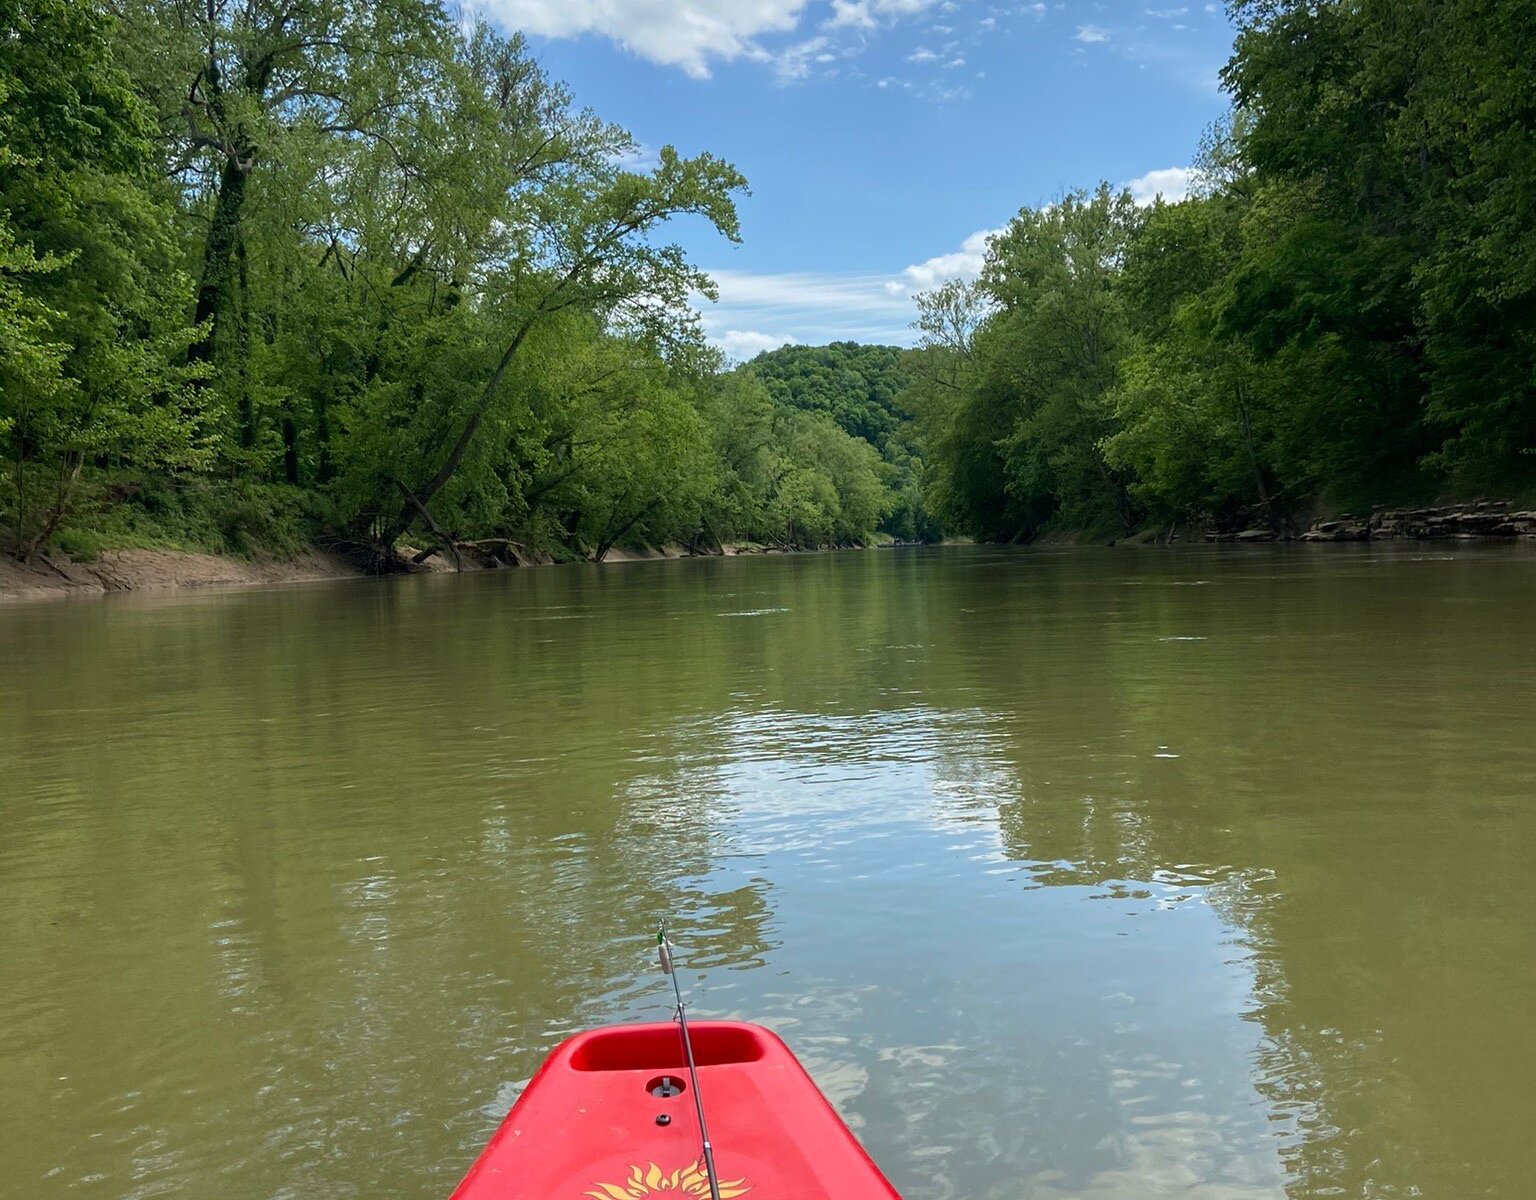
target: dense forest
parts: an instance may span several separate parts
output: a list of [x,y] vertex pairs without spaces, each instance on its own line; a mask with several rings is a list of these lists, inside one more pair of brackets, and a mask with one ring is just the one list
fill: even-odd
[[946,286],[922,298],[921,339],[905,400],[917,413],[929,469],[928,502],[947,528],[1008,540],[1066,528],[1116,534],[1177,521],[1282,529],[1321,511],[1487,494],[1527,497],[1536,484],[1536,13],[1531,4],[1243,1],[1231,7],[1240,31],[1224,77],[1233,116],[1204,140],[1192,198],[1142,210],[1104,185],[1040,210],[1024,210],[992,244],[979,282]]
[[759,381],[778,406],[829,416],[847,434],[868,443],[880,454],[880,477],[885,490],[879,531],[901,541],[930,541],[943,535],[928,513],[924,496],[923,461],[913,421],[900,398],[906,385],[905,352],[899,347],[839,342],[819,347],[788,345],[759,355],[740,372]]
[[600,558],[618,543],[831,545],[870,537],[889,506],[878,453],[824,415],[783,408],[752,375],[728,374],[702,340],[688,298],[713,286],[663,234],[672,217],[701,219],[734,241],[743,177],[722,159],[662,149],[652,170],[636,171],[634,139],[586,110],[541,71],[518,36],[460,24],[435,0],[371,3],[0,0],[0,447],[7,465],[0,515],[7,550],[26,557],[51,544],[73,553],[136,544],[286,550],[323,538],[394,569],[407,546],[457,559],[464,543]]
[[518,562],[531,553],[600,558],[617,545],[810,547],[957,534],[1008,541],[1073,530],[1113,536],[1177,522],[1282,529],[1329,509],[1481,493],[1526,496],[1536,484],[1536,23],[1530,4],[1245,1],[1232,7],[1239,33],[1224,78],[1233,114],[1204,139],[1191,198],[1142,208],[1105,184],[1020,213],[991,244],[982,276],[920,296],[917,347],[785,347],[731,370],[704,341],[689,301],[713,285],[664,234],[672,218],[701,220],[734,241],[745,180],[726,160],[662,149],[653,168],[636,170],[637,144],[546,77],[518,35],[459,23],[435,0],[295,4],[288,0],[0,0],[0,543],[15,556],[148,544],[280,553],[319,541],[351,549],[380,570],[476,548]]

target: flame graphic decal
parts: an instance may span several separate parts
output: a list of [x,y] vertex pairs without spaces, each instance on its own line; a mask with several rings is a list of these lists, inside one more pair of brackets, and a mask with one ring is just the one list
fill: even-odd
[[[634,1165],[627,1180],[621,1184],[600,1183],[582,1195],[593,1200],[636,1200],[656,1194],[672,1193],[680,1197],[691,1197],[709,1200],[710,1194],[708,1180],[702,1161],[696,1161],[667,1174],[653,1161],[645,1169]],[[721,1200],[731,1200],[750,1191],[744,1179],[718,1182]]]

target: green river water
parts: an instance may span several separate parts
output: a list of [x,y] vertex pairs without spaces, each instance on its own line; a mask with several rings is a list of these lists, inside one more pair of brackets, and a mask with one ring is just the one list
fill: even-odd
[[761,1020],[784,1036],[908,1200],[1273,1200],[1330,1197],[1526,1198],[1536,1191],[1536,552],[1475,546],[1445,549],[921,550],[580,567],[0,608],[0,1197],[249,1200],[444,1198],[552,1044],[591,1023],[665,1017],[669,991],[648,957],[656,917],[670,910],[696,1013]]

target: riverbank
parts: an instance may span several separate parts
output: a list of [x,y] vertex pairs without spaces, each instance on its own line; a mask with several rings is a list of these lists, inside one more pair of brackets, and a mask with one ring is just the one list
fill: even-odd
[[1536,538],[1536,509],[1519,509],[1509,500],[1478,500],[1469,503],[1437,506],[1375,509],[1360,517],[1345,513],[1333,518],[1314,522],[1307,530],[1295,533],[1261,528],[1230,532],[1207,531],[1203,537],[1209,542],[1251,542],[1284,541],[1327,542],[1466,540]]
[[[258,555],[248,558],[164,549],[123,549],[103,551],[89,560],[76,560],[57,552],[23,563],[0,554],[0,603],[95,597],[114,593],[167,592],[189,589],[258,587],[366,577],[371,574],[362,563],[340,553],[314,549],[292,556]],[[552,565],[557,561],[543,554],[472,551],[470,543],[460,545],[463,572]],[[621,563],[690,557],[690,552],[682,546],[671,545],[645,550],[614,548],[605,555],[603,563]],[[422,559],[413,548],[401,547],[401,555],[414,574],[453,573],[457,568],[440,553]],[[816,553],[812,551],[788,551],[746,543],[726,545],[718,554]]]
[[91,597],[120,592],[150,592],[209,587],[243,587],[328,580],[361,576],[365,571],[342,555],[314,550],[290,557],[259,556],[248,559],[179,551],[148,549],[104,551],[90,561],[76,561],[59,554],[39,556],[28,564],[0,555],[0,603]]
[[[259,555],[248,558],[163,549],[106,550],[88,560],[76,560],[57,552],[23,563],[0,555],[0,603],[88,597],[121,592],[165,592],[185,589],[254,587],[364,577],[370,573],[364,564],[342,554],[315,548],[293,556]],[[1316,522],[1304,531],[1292,532],[1258,528],[1232,532],[1177,526],[1164,530],[1150,529],[1110,543],[1121,546],[1185,544],[1201,542],[1244,543],[1289,542],[1327,543],[1446,540],[1536,540],[1536,510],[1517,509],[1507,501],[1478,501],[1471,504],[1409,509],[1379,509],[1358,518],[1348,515]],[[459,543],[460,563],[458,567],[444,555],[401,547],[401,557],[415,573],[444,573],[552,565],[558,560],[501,539]],[[619,563],[690,557],[695,553],[678,544],[646,549],[612,548],[602,562]],[[729,544],[715,554],[815,553],[743,543]],[[1095,544],[1098,538],[1058,533],[1033,544],[1051,546]]]

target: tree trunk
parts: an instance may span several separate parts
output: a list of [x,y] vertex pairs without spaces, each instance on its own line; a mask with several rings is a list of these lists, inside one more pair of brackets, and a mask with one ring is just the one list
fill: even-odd
[[56,497],[50,512],[37,531],[23,549],[22,556],[23,561],[30,562],[38,550],[49,541],[67,513],[83,466],[84,452],[77,452],[72,457],[68,456],[60,463]]
[[284,452],[284,471],[285,483],[296,486],[299,482],[299,459],[297,426],[291,411],[285,413],[282,423],[282,436]]
[[322,485],[330,483],[335,476],[335,463],[331,445],[331,429],[329,417],[329,402],[325,386],[315,388],[311,401],[314,440],[317,452],[316,482]]
[[429,481],[414,494],[400,485],[408,497],[397,517],[382,533],[386,548],[392,545],[409,525],[414,512],[424,507],[451,478],[459,466],[500,387],[507,371],[534,323],[530,320],[523,324],[502,355],[476,406],[468,416],[462,429],[439,469]]
[[454,562],[456,571],[463,571],[463,561],[454,539],[439,526],[421,498],[414,494],[398,479],[394,481],[405,498],[407,506],[421,516],[428,527],[449,552]]
[[245,450],[254,449],[257,439],[256,414],[250,388],[249,363],[251,340],[251,315],[249,297],[249,276],[246,243],[242,232],[236,237],[234,253],[237,267],[237,290],[235,297],[236,343],[238,391],[237,406],[240,447]]
[[1249,414],[1241,383],[1234,385],[1234,396],[1238,411],[1246,452],[1249,459],[1257,492],[1266,513],[1266,518],[1271,529],[1279,532],[1279,524],[1271,497],[1264,480],[1262,467],[1256,453]]
[[197,293],[193,319],[195,325],[207,325],[187,350],[188,363],[211,362],[223,320],[230,290],[230,272],[239,233],[248,175],[238,156],[227,157],[221,172],[217,197],[206,243],[201,277]]

